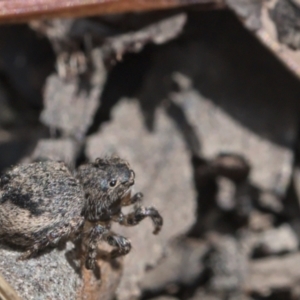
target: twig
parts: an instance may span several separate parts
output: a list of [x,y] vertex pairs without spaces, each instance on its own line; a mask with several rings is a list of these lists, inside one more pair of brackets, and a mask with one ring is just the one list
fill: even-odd
[[4,300],[21,300],[21,299],[17,294],[13,288],[9,285],[3,277],[4,276],[0,275],[0,298]]
[[112,14],[126,12],[132,12],[152,10],[165,9],[186,5],[199,4],[217,4],[217,1],[213,0],[2,0],[0,3],[0,23],[23,22],[35,19],[53,18],[62,17],[73,17],[88,16],[104,14]]

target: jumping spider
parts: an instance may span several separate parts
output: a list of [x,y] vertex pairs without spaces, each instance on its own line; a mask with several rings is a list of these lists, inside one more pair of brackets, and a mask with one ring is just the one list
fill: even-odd
[[[163,219],[154,207],[144,207],[140,205],[143,196],[140,192],[131,197],[131,189],[134,183],[135,174],[126,161],[116,157],[102,159],[96,158],[95,162],[82,165],[73,174],[64,162],[50,161],[44,161],[27,164],[21,164],[12,168],[1,177],[0,182],[0,237],[5,241],[22,247],[27,250],[18,258],[23,260],[33,257],[41,250],[49,246],[56,247],[60,241],[71,240],[80,237],[87,243],[86,265],[87,269],[94,269],[98,241],[103,240],[115,248],[109,253],[112,258],[127,254],[131,248],[129,240],[112,232],[109,225],[114,221],[125,226],[134,226],[146,217],[150,217],[154,224],[154,235],[159,232],[163,224]],[[135,204],[134,211],[126,215],[122,214],[121,207]]]

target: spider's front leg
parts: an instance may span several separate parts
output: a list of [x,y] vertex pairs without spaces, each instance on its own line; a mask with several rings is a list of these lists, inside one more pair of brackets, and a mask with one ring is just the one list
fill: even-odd
[[143,194],[141,193],[137,193],[132,197],[123,204],[123,206],[125,205],[136,204],[133,212],[126,215],[123,215],[121,211],[117,216],[116,216],[112,219],[122,225],[127,226],[134,226],[138,224],[144,219],[144,218],[149,217],[151,218],[154,225],[154,229],[153,233],[156,234],[160,231],[163,224],[163,219],[157,210],[153,207],[148,207],[140,206],[141,200],[142,202]]
[[144,219],[144,218],[149,217],[151,218],[154,225],[154,229],[153,234],[158,234],[163,224],[163,219],[157,210],[153,207],[149,207],[139,206],[140,207],[135,207],[135,209],[133,212],[126,215],[123,215],[123,218],[118,222],[122,225],[127,226],[134,226],[138,224]]
[[96,264],[97,248],[99,241],[103,240],[107,242],[110,246],[116,247],[116,249],[112,250],[110,254],[110,258],[115,258],[122,255],[126,255],[131,249],[131,245],[128,239],[124,237],[117,235],[104,226],[98,224],[89,231],[88,238],[88,247],[86,259],[86,269],[94,269]]

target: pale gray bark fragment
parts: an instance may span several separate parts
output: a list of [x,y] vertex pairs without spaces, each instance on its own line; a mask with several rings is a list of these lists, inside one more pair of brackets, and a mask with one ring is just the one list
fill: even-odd
[[118,226],[115,231],[130,238],[133,248],[130,254],[126,256],[124,264],[124,272],[122,280],[117,292],[118,298],[123,300],[138,296],[140,292],[139,283],[142,279],[147,266],[154,266],[162,256],[169,242],[175,237],[186,232],[195,223],[195,193],[193,185],[193,178],[188,153],[183,142],[174,125],[161,109],[157,113],[155,131],[149,132],[144,125],[143,117],[136,101],[123,101],[114,108],[112,115],[113,121],[102,127],[100,131],[88,139],[86,150],[87,156],[92,160],[98,157],[115,153],[129,161],[136,174],[136,191],[142,191],[145,196],[144,205],[154,205],[164,218],[164,227],[158,236],[152,235],[153,228],[150,220],[145,220],[133,228],[122,228]]
[[[77,290],[81,287],[81,281],[79,276],[70,265],[65,256],[65,251],[60,251],[57,249],[33,259],[22,261],[15,261],[22,253],[5,247],[0,247],[0,256],[6,259],[1,259],[0,264],[0,271],[3,276],[16,291],[23,300],[40,300],[55,299],[59,300],[70,299],[76,299]],[[68,249],[72,248],[72,244],[68,244]]]

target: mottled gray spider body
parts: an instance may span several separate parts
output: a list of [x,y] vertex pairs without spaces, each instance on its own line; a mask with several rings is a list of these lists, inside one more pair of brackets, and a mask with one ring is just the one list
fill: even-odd
[[[56,246],[60,241],[71,240],[79,236],[87,243],[86,267],[92,270],[95,266],[97,244],[102,239],[116,248],[111,253],[112,258],[127,254],[131,248],[130,242],[125,238],[110,231],[110,223],[114,221],[126,226],[134,226],[146,217],[150,216],[155,226],[154,233],[158,233],[163,223],[163,219],[155,208],[139,206],[143,195],[139,192],[131,197],[131,188],[134,183],[135,175],[126,161],[116,158],[98,159],[93,163],[83,164],[73,174],[63,162],[47,161],[19,165],[12,168],[3,175],[0,180],[0,239],[10,243],[23,247],[27,250],[19,259],[26,259],[32,257],[48,246]],[[134,211],[126,216],[122,214],[121,207],[135,204]],[[89,228],[88,232],[82,228]]]

